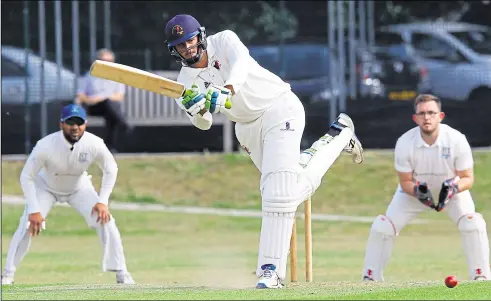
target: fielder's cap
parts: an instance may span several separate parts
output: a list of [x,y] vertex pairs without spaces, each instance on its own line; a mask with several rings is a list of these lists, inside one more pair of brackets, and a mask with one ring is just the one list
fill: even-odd
[[81,118],[82,120],[86,121],[87,119],[87,115],[84,109],[80,105],[72,104],[71,104],[64,107],[63,107],[60,118],[62,122],[63,122],[70,118],[75,117]]
[[193,17],[189,15],[185,15],[181,14],[173,17],[167,24],[165,29],[165,33],[167,41],[168,46],[174,46],[190,39],[199,33],[200,23]]

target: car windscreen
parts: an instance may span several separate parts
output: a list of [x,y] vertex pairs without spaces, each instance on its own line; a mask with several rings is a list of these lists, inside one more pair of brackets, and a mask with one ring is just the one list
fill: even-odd
[[467,31],[453,31],[449,32],[449,33],[476,52],[480,54],[491,54],[491,30],[471,30]]
[[258,47],[250,49],[250,54],[261,66],[282,77],[285,81],[309,79],[328,76],[329,72],[329,61],[330,55],[327,47],[312,45],[305,46],[301,45],[288,45],[283,47],[283,52],[281,53],[280,47]]

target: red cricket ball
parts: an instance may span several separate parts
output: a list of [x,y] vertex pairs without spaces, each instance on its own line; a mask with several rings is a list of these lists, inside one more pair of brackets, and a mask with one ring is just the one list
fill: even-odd
[[449,288],[451,288],[455,287],[458,283],[458,281],[456,277],[451,275],[451,276],[446,277],[445,281],[445,285]]

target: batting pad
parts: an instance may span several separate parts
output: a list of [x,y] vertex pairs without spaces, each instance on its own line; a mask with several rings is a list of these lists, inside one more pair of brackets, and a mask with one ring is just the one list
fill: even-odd
[[[305,175],[309,180],[312,186],[312,190],[315,191],[320,185],[323,177],[348,144],[353,136],[353,131],[349,128],[344,128],[339,135],[333,137],[333,139],[328,143],[315,143],[311,148],[311,156],[310,160],[302,159],[306,162],[304,170],[305,170]],[[300,156],[306,156],[304,154]]]
[[462,242],[466,258],[469,271],[469,277],[472,281],[477,277],[485,276],[487,280],[491,280],[490,265],[489,258],[490,256],[489,241],[486,228],[486,223],[481,214],[477,213],[468,214],[460,218],[458,224],[458,228],[461,234]]
[[396,231],[391,221],[385,216],[379,214],[372,225],[368,240],[366,249],[364,269],[362,277],[368,277],[376,281],[383,281],[383,272],[391,256],[394,244],[396,233]]
[[294,220],[295,212],[285,213],[281,213],[263,212],[259,249],[258,263],[256,273],[258,277],[262,274],[261,266],[265,264],[274,264],[279,278],[284,279],[286,278],[286,271],[287,261]]

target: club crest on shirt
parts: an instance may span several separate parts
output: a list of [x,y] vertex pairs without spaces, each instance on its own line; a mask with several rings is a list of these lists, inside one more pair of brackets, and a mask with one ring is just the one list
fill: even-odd
[[286,122],[285,124],[285,128],[279,129],[282,131],[293,131],[295,130],[291,128],[291,126],[290,122]]
[[221,65],[219,61],[217,60],[216,59],[213,63],[213,67],[217,69],[218,70],[220,70]]
[[82,163],[86,162],[88,159],[88,153],[80,153],[78,159],[79,162]]
[[450,147],[442,147],[442,149],[441,154],[442,158],[446,159],[450,158]]

